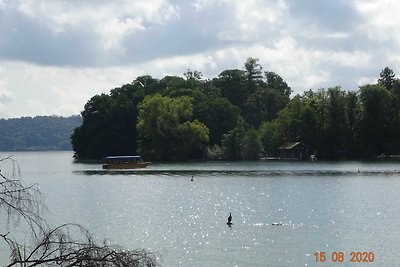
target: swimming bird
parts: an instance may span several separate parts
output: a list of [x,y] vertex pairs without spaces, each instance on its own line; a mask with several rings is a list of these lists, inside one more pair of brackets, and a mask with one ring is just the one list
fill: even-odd
[[232,216],[230,211],[230,215],[229,215],[227,224],[230,225],[232,224],[231,220],[232,222]]

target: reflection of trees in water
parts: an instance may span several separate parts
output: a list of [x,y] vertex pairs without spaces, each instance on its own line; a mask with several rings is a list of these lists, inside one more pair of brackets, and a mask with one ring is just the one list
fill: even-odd
[[11,157],[0,158],[0,166],[11,166],[11,174],[6,174],[0,173],[0,210],[6,214],[5,218],[7,227],[12,223],[27,225],[31,234],[32,244],[29,246],[21,245],[16,239],[11,232],[4,233],[0,233],[0,237],[8,246],[10,250],[10,262],[7,266],[52,266],[56,265],[67,266],[157,266],[156,255],[145,250],[125,250],[121,247],[108,245],[106,240],[101,244],[97,244],[87,229],[77,224],[63,224],[52,229],[40,215],[45,208],[43,196],[39,190],[37,185],[26,186],[19,178],[20,175],[18,165]]

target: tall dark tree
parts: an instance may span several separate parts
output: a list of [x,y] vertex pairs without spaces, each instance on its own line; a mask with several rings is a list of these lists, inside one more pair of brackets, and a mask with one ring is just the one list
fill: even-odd
[[222,135],[233,129],[235,127],[238,117],[240,113],[240,109],[230,103],[228,99],[219,97],[221,98],[217,98],[209,100],[200,104],[199,107],[195,109],[194,117],[205,124],[209,128],[210,132],[210,144],[214,144],[221,145],[221,141]]
[[123,155],[136,154],[136,137],[137,139],[136,130],[137,106],[145,96],[145,88],[138,83],[125,85],[120,88],[113,89],[109,95],[104,94],[95,96],[90,99],[85,106],[81,114],[83,119],[82,125],[75,129],[71,137],[71,143],[76,154],[80,159],[95,158],[101,158],[108,155]]
[[263,152],[263,146],[261,141],[256,130],[253,127],[246,132],[242,142],[242,147],[241,156],[243,160],[258,160],[262,154]]
[[202,73],[196,70],[193,71],[189,69],[188,68],[187,72],[184,73],[184,77],[185,76],[187,80],[196,80],[200,81],[202,78]]
[[380,84],[387,88],[388,89],[392,88],[395,77],[393,70],[388,67],[386,67],[381,71],[380,76],[380,77],[378,80],[378,84]]
[[362,113],[362,109],[360,101],[357,92],[351,91],[346,93],[345,100],[345,111],[349,129],[348,128],[347,142],[346,140],[348,151],[348,158],[355,158],[362,154],[361,143],[359,137],[360,129],[360,122]]
[[268,88],[270,88],[278,91],[282,94],[288,97],[289,97],[292,91],[288,84],[283,80],[283,78],[274,72],[268,71],[266,71],[265,74],[265,78],[266,78],[265,82],[265,86]]
[[136,85],[144,88],[146,96],[148,94],[158,93],[161,89],[162,91],[163,86],[158,80],[149,75],[144,75],[136,78],[132,83],[132,85]]
[[339,87],[335,87],[327,89],[328,105],[328,125],[326,135],[326,143],[330,145],[327,146],[327,154],[331,157],[336,158],[341,157],[346,155],[346,139],[348,132],[348,122],[346,117],[345,108],[346,103],[345,96],[345,92]]
[[361,133],[362,140],[366,149],[366,155],[373,157],[385,152],[384,145],[388,138],[388,131],[390,124],[390,107],[391,97],[389,92],[383,85],[366,85],[361,87],[360,88],[360,97],[364,112],[361,121]]
[[279,110],[280,110],[288,103],[289,99],[287,96],[276,90],[268,88],[264,88],[258,87],[254,93],[249,96],[245,104],[244,109],[243,115],[249,124],[254,127],[258,127],[262,121],[270,121],[276,117]]
[[245,73],[247,81],[254,82],[262,79],[262,66],[258,63],[259,61],[259,59],[249,57],[246,61],[244,65],[245,71]]
[[248,127],[248,124],[242,119],[244,118],[239,117],[237,121],[237,123],[234,129],[230,130],[228,133],[223,135],[222,140],[222,145],[223,157],[228,160],[238,160],[242,159],[243,143]]
[[244,71],[236,69],[226,70],[219,74],[218,78],[213,79],[213,84],[221,90],[221,95],[229,100],[233,105],[237,106],[242,109],[246,100],[250,93],[246,89],[246,77]]
[[248,58],[244,65],[245,70],[246,82],[246,87],[249,93],[253,93],[255,90],[260,81],[262,81],[262,68],[260,64],[258,63],[259,59],[251,58],[252,57]]

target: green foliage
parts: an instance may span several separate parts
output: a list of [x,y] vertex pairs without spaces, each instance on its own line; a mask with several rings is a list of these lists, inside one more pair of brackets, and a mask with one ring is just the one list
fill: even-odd
[[265,74],[266,81],[265,82],[265,86],[268,88],[276,90],[281,93],[281,94],[286,96],[289,97],[292,91],[288,84],[283,80],[284,79],[274,72],[268,71],[266,71]]
[[193,71],[189,69],[188,69],[186,73],[184,73],[184,77],[185,76],[187,80],[195,80],[200,81],[202,77],[202,73],[198,71],[195,70]]
[[145,94],[147,95],[150,94],[157,93],[163,89],[162,85],[158,80],[154,78],[149,75],[144,75],[136,78],[132,83],[132,85],[135,85],[141,87],[145,90]]
[[95,158],[100,158],[110,155],[125,155],[136,154],[137,147],[136,142],[137,135],[136,132],[137,106],[144,96],[145,90],[142,84],[136,83],[124,85],[122,87],[111,90],[110,95],[103,94],[92,97],[87,103],[82,112],[83,122],[81,126],[75,129],[71,137],[71,141],[74,150],[80,159]]
[[250,125],[254,127],[258,127],[262,121],[270,121],[276,117],[279,110],[281,110],[289,102],[289,98],[278,91],[268,88],[263,88],[259,87],[254,93],[249,96],[245,104],[244,109],[245,113],[244,116],[246,120]]
[[380,76],[380,77],[378,80],[378,84],[382,85],[388,89],[392,88],[394,82],[395,76],[393,70],[388,67],[386,67],[381,71]]
[[190,158],[200,158],[203,154],[207,146],[209,140],[208,133],[208,128],[202,123],[197,120],[192,120],[193,107],[192,106],[192,98],[186,96],[175,98],[167,97],[156,94],[147,96],[139,106],[139,113],[137,127],[140,133],[141,139],[141,153],[146,157],[158,160],[178,160]]
[[384,144],[388,139],[388,130],[390,127],[390,112],[391,96],[389,91],[383,85],[365,85],[360,88],[360,98],[363,108],[363,115],[361,119],[361,137],[366,149],[366,153],[378,155],[379,154],[384,153]]
[[220,88],[222,96],[227,98],[232,104],[242,109],[246,100],[249,95],[249,91],[246,88],[246,79],[244,70],[232,69],[234,70],[226,70],[221,73],[218,77],[213,80],[214,85],[219,88]]
[[227,159],[228,160],[238,160],[242,159],[243,143],[244,138],[248,127],[248,124],[242,119],[244,118],[239,117],[237,121],[236,127],[228,132],[228,133],[223,135],[222,138],[222,144],[223,158]]
[[70,150],[72,149],[69,138],[74,128],[80,125],[82,121],[81,116],[73,116],[68,118],[55,116],[39,116],[35,117],[24,117],[16,119],[0,119],[0,151],[29,150]]
[[248,88],[251,91],[255,89],[257,82],[261,80],[262,78],[262,68],[260,64],[257,62],[260,60],[253,58],[249,57],[246,61],[244,65],[245,70],[245,74]]
[[[98,95],[89,100],[82,113],[83,121],[82,125],[74,130],[72,137],[73,148],[81,158],[96,158],[108,155],[142,153],[147,160],[164,160],[208,158],[243,159],[257,159],[262,152],[269,156],[277,156],[279,152],[278,147],[285,143],[301,141],[311,148],[322,159],[373,157],[381,153],[400,153],[400,83],[391,69],[385,68],[380,74],[377,84],[362,86],[359,91],[343,91],[340,86],[325,89],[311,90],[290,98],[292,90],[282,77],[271,71],[263,72],[258,59],[248,58],[242,69],[231,69],[223,71],[215,79],[203,80],[201,72],[188,69],[184,76],[166,76],[159,81],[147,75],[136,78],[132,83],[113,90],[108,94]],[[36,135],[31,135],[27,142],[37,139]]]
[[254,128],[250,128],[246,133],[243,139],[241,155],[243,160],[258,160],[262,154],[263,152],[263,147],[257,132]]
[[[308,105],[304,105],[300,97],[298,96],[291,100],[285,108],[280,111],[276,122],[283,138],[286,142],[294,142],[298,140],[304,140],[308,134],[308,129],[306,124],[304,123],[307,119],[307,115],[311,115],[312,111],[310,109]],[[311,121],[315,119],[314,117],[311,117]]]
[[207,101],[201,103],[195,111],[195,117],[202,122],[209,128],[210,132],[210,143],[220,145],[222,136],[224,134],[235,127],[240,112],[239,108],[231,104],[228,99],[219,97],[221,98],[214,98]]
[[280,132],[278,127],[278,123],[275,121],[271,122],[262,122],[261,124],[258,132],[261,143],[263,147],[263,150],[267,157],[271,156],[278,155],[278,149],[281,144],[282,146],[282,137],[280,136]]

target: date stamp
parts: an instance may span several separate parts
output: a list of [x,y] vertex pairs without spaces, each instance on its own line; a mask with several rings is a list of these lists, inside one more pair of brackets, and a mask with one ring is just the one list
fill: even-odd
[[329,254],[325,252],[321,251],[315,251],[314,255],[315,257],[316,262],[321,263],[327,262],[340,263],[348,262],[353,263],[371,263],[375,261],[375,256],[374,252],[370,252],[352,251],[351,252],[347,254],[344,252],[340,251],[336,251],[332,252]]

